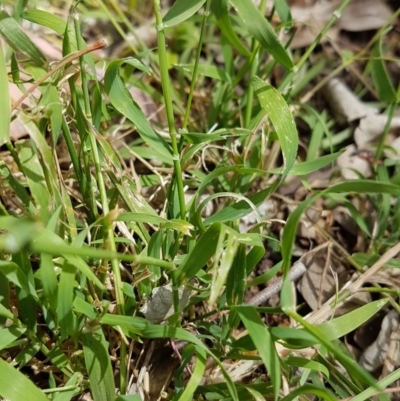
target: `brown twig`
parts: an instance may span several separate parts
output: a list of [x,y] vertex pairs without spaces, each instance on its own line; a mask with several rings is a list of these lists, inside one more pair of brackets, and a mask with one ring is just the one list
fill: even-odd
[[12,111],[16,110],[19,105],[39,86],[47,79],[55,73],[66,66],[68,64],[76,59],[81,57],[93,51],[103,48],[107,46],[107,42],[103,39],[102,39],[92,44],[87,46],[86,48],[71,54],[66,57],[60,61],[58,65],[53,69],[49,71],[25,92],[12,106]]

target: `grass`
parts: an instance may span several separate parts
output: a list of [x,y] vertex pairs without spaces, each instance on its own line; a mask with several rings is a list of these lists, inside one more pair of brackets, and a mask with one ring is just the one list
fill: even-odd
[[[389,124],[377,146],[373,178],[334,182],[320,192],[309,187],[307,175],[333,165],[349,137],[326,111],[318,112],[316,103],[302,103],[326,62],[311,63],[310,58],[322,38],[350,1],[344,0],[314,42],[304,52],[291,52],[277,34],[273,15],[264,19],[266,2],[262,0],[258,10],[251,0],[178,0],[164,13],[158,0],[150,6],[131,2],[122,8],[116,1],[78,3],[64,19],[19,0],[14,7],[0,12],[0,33],[5,43],[0,49],[0,143],[2,147],[0,205],[0,396],[10,401],[71,400],[89,392],[94,401],[156,399],[160,396],[175,400],[206,399],[304,399],[309,393],[327,401],[352,397],[362,401],[379,392],[379,399],[389,399],[384,390],[400,378],[399,369],[379,381],[359,366],[340,340],[388,306],[399,311],[398,292],[375,285],[376,300],[336,318],[333,312],[384,265],[397,267],[399,166],[383,156]],[[328,208],[345,205],[368,245],[365,251],[352,254],[328,232],[324,234],[348,265],[360,271],[359,279],[341,290],[320,309],[320,320],[307,319],[293,297],[289,276],[299,224],[307,210],[323,198]],[[119,32],[136,32],[128,17],[132,11],[155,16],[156,46],[150,48],[140,39],[128,44],[129,57],[119,58],[94,52],[105,47],[103,40],[87,43],[84,39],[85,14],[107,21]],[[368,56],[365,80],[370,78],[380,104],[392,119],[400,96],[387,74],[382,48],[389,27],[385,25],[371,41],[368,47],[339,65],[332,75]],[[245,294],[257,268],[267,249],[281,252],[281,264],[271,271],[283,273],[283,286],[277,308],[246,305]],[[310,194],[285,219],[282,237],[257,209],[278,194],[279,188],[298,175]],[[53,65],[20,26],[39,32],[62,48],[63,60]],[[356,198],[369,201],[378,212],[373,233],[368,225],[366,215],[350,202]],[[151,117],[133,94],[132,87],[146,94],[158,111]],[[274,2],[283,28],[292,26],[290,11],[285,2]],[[264,312],[279,316],[291,325],[268,327],[262,317]],[[10,120],[21,122],[27,137],[15,141],[10,130]],[[253,211],[258,223],[239,232],[239,224]],[[21,97],[10,106],[9,81],[21,90]],[[312,134],[306,145],[297,128],[302,119]],[[299,157],[299,142],[308,148],[306,157]]]

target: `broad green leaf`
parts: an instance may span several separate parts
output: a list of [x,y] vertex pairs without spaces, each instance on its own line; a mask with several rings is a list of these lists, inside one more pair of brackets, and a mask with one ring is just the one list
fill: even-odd
[[0,46],[0,90],[1,94],[0,99],[0,111],[1,109],[0,118],[0,146],[9,141],[9,137],[10,133],[9,131],[11,119],[11,101],[9,91],[9,86],[7,68],[5,58],[3,51],[2,46]]
[[90,388],[94,401],[114,401],[115,397],[115,386],[110,358],[108,351],[108,346],[101,328],[93,330],[89,327],[85,327],[81,334],[86,368],[89,374]]
[[371,74],[380,99],[381,100],[388,103],[398,101],[397,96],[393,84],[389,75],[382,57],[382,41],[385,36],[381,35],[379,39],[376,43],[372,50],[370,63],[371,63]]
[[105,88],[110,101],[117,110],[131,121],[136,127],[142,139],[155,153],[159,153],[168,159],[172,164],[172,154],[169,146],[162,137],[151,128],[145,116],[139,106],[133,99],[131,95],[125,86],[119,74],[120,68],[124,62],[124,60],[115,60],[111,62],[106,71],[104,82]]
[[74,289],[75,291],[75,280],[76,268],[66,261],[62,267],[62,271],[60,275],[58,290],[58,298],[57,315],[59,322],[61,335],[61,339],[65,339],[69,336],[74,336],[76,333],[76,319],[73,313],[73,303],[75,296]]
[[267,370],[273,389],[274,397],[275,401],[278,400],[281,383],[280,361],[276,351],[275,344],[268,329],[262,321],[258,313],[254,307],[250,306],[237,306],[233,308],[238,313],[252,340]]
[[15,50],[22,52],[34,61],[34,63],[40,66],[44,66],[46,63],[46,59],[40,51],[36,46],[23,31],[15,19],[11,17],[4,11],[0,11],[0,33],[11,47]]
[[48,28],[54,31],[60,35],[63,35],[65,31],[67,23],[60,17],[52,13],[42,10],[34,9],[24,11],[21,15],[21,18],[25,19],[29,21]]
[[186,20],[196,13],[202,6],[206,0],[176,0],[173,4],[169,9],[167,13],[163,19],[163,23],[165,27],[170,27],[178,24]]
[[37,387],[33,383],[28,377],[14,368],[0,357],[0,396],[11,401],[49,401],[46,395]]
[[239,16],[243,21],[248,31],[260,44],[268,53],[272,55],[277,62],[290,71],[294,65],[289,55],[279,40],[270,24],[265,17],[262,16],[252,0],[230,0],[230,2],[237,11]]
[[142,401],[142,398],[138,395],[123,395],[125,396],[120,395],[114,400],[117,401]]
[[199,239],[194,247],[184,259],[175,274],[176,281],[176,285],[179,286],[183,284],[183,282],[189,280],[196,275],[197,272],[204,267],[209,260],[215,253],[221,230],[221,223],[214,223]]
[[294,164],[298,148],[298,138],[297,129],[292,115],[287,104],[281,94],[271,85],[264,82],[256,76],[251,79],[251,83],[262,107],[265,111],[272,122],[275,128],[281,147],[284,163],[284,169],[282,177],[282,181],[284,179]]
[[225,37],[236,50],[243,55],[248,58],[252,55],[251,54],[248,49],[244,46],[236,34],[232,26],[230,18],[228,12],[228,0],[220,0],[218,1],[211,1],[211,11],[216,16],[217,24],[222,33]]

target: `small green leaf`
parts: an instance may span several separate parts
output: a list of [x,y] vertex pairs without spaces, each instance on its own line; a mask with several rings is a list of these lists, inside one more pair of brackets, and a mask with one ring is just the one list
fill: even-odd
[[0,11],[0,33],[5,39],[10,46],[15,50],[22,52],[34,61],[34,63],[40,66],[44,66],[47,62],[46,59],[40,51],[36,46],[22,30],[15,19],[11,17],[4,11]]
[[176,0],[172,6],[164,17],[163,19],[163,23],[165,27],[171,27],[180,23],[186,20],[196,13],[202,6],[205,2],[205,0]]

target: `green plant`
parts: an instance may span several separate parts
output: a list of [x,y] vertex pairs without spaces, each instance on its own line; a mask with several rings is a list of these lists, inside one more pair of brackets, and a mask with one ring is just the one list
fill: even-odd
[[[95,401],[139,399],[137,395],[126,395],[133,369],[127,356],[149,339],[183,340],[182,364],[175,372],[173,399],[186,400],[203,397],[238,400],[271,398],[288,400],[310,393],[329,400],[355,396],[361,398],[388,385],[389,381],[377,384],[337,343],[338,339],[361,325],[385,305],[385,300],[368,304],[349,314],[318,325],[311,325],[294,310],[288,274],[300,216],[317,199],[330,196],[333,201],[352,194],[375,194],[377,201],[388,206],[391,195],[400,196],[400,187],[381,171],[381,179],[339,183],[316,193],[300,204],[288,217],[281,242],[283,282],[280,308],[257,308],[243,303],[247,282],[265,252],[264,239],[272,240],[257,209],[290,176],[304,176],[334,162],[340,151],[297,163],[298,135],[291,107],[303,85],[297,81],[311,53],[338,15],[336,13],[296,64],[265,15],[266,1],[262,1],[259,10],[251,0],[177,0],[163,18],[159,0],[152,1],[156,18],[157,50],[131,45],[135,57],[103,60],[90,54],[105,43],[86,44],[81,33],[80,10],[103,13],[110,20],[112,13],[102,1],[74,5],[67,22],[52,13],[28,8],[26,2],[19,0],[13,16],[0,11],[0,33],[7,43],[4,54],[0,52],[0,144],[6,147],[19,174],[5,160],[1,160],[0,247],[0,343],[1,357],[0,396],[12,400],[66,400],[90,390]],[[62,42],[63,60],[54,68],[19,26],[20,18],[53,31]],[[169,135],[161,135],[160,121],[151,123],[128,89],[137,87],[164,105]],[[142,316],[141,307],[155,290],[170,285],[171,301],[164,324]],[[252,361],[265,366],[269,378],[246,384],[233,380],[224,361]],[[173,30],[187,22],[199,35],[198,48],[191,48],[180,59],[166,43]],[[308,113],[298,114],[314,128],[309,154],[318,156],[320,138],[331,135],[332,125],[311,107],[303,107]],[[267,328],[259,315],[263,311],[287,314],[304,328]],[[56,372],[47,375],[48,385],[19,371],[36,357]],[[277,343],[289,350],[316,345],[320,348],[315,360],[278,354]],[[205,119],[196,103],[196,87],[213,85]],[[211,359],[226,381],[218,384],[201,383]],[[15,142],[10,140],[10,120],[20,120],[29,137]],[[120,130],[137,132],[118,149],[109,138],[110,132]],[[254,211],[259,223],[247,232],[239,232],[240,219]],[[116,2],[111,2],[119,17],[111,20],[121,33],[121,21],[134,33],[129,20]],[[147,174],[130,176],[126,161],[129,157],[142,162]],[[284,26],[291,24],[290,13],[284,1],[273,2]],[[213,65],[212,45],[218,33],[223,65]],[[10,108],[9,81],[26,93]],[[161,191],[161,205],[143,196],[139,188]],[[280,85],[268,83],[277,64],[285,70]],[[65,143],[71,169],[61,167],[59,143]],[[379,81],[382,64],[375,64],[377,85],[386,94],[389,83]],[[393,89],[387,99],[392,114],[399,97]],[[281,396],[282,375],[293,389],[290,395]],[[215,202],[220,209],[206,218],[201,212]],[[173,84],[174,77],[189,87],[187,95]],[[101,61],[107,64],[103,81],[96,68]],[[249,333],[238,340],[234,334],[239,326]],[[346,370],[346,377],[331,360],[338,360]],[[185,200],[185,188],[192,189],[192,200]],[[197,290],[197,295],[184,298],[184,291]],[[292,372],[299,367],[304,369],[300,379]],[[311,80],[318,70],[309,69],[307,80]],[[386,207],[380,220],[382,224],[390,212]],[[28,108],[20,107],[22,101],[30,98]],[[38,92],[36,100],[29,97],[35,88]],[[338,11],[343,10],[350,0],[344,0]],[[282,154],[282,166],[277,165],[278,153]],[[29,90],[27,81],[36,82]],[[169,60],[179,59],[174,67]],[[18,314],[11,313],[15,303]],[[183,369],[190,365],[190,375]],[[380,60],[379,47],[374,50]]]

